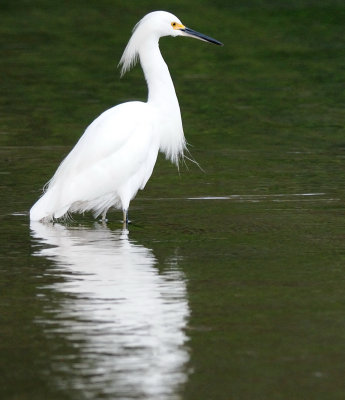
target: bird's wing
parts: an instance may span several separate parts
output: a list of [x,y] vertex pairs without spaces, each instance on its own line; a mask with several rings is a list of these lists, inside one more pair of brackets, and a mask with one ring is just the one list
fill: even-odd
[[152,119],[152,112],[148,103],[138,102],[127,102],[114,107],[104,112],[90,124],[72,150],[62,162],[55,173],[49,184],[49,187],[68,181],[71,177],[75,177],[82,172],[105,159],[112,154],[117,152],[131,140],[131,138],[140,126],[146,126]]
[[[120,198],[124,197],[129,200],[134,196],[138,189],[144,186],[151,175],[159,149],[159,137],[155,131],[154,116],[150,108],[145,107],[145,103],[134,102],[124,104],[107,111],[91,124],[75,147],[62,163],[54,176],[49,188],[58,188],[59,198],[56,205],[56,209],[62,209],[76,202],[83,203],[89,202],[111,193],[116,193]],[[98,203],[91,203],[83,208],[90,209],[90,205]]]

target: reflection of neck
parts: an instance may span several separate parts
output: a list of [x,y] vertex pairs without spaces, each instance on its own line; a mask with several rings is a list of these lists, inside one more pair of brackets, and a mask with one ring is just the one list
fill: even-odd
[[[177,398],[181,384],[187,381],[187,364],[189,360],[189,352],[185,344],[188,340],[186,327],[190,316],[185,278],[178,265],[178,258],[172,258],[168,265],[175,265],[160,274],[156,267],[157,261],[152,251],[133,240],[128,240],[128,230],[111,230],[97,223],[94,228],[70,228],[57,224],[42,224],[38,222],[31,222],[32,236],[35,241],[34,255],[45,256],[55,267],[56,273],[44,290],[52,294],[58,300],[52,305],[47,305],[49,321],[55,323],[47,325],[43,317],[41,321],[42,327],[53,334],[58,329],[66,333],[67,341],[79,337],[84,338],[78,347],[78,360],[72,359],[67,361],[65,365],[67,373],[63,383],[72,386],[77,382],[84,383],[78,391],[81,398],[88,397],[101,389],[106,381],[108,395],[115,398],[117,393],[126,393],[131,386],[134,398],[166,398],[166,392]],[[83,376],[99,374],[102,370],[101,380],[85,385]],[[154,351],[154,362],[148,362],[152,357]],[[58,372],[58,365],[52,369]],[[122,373],[126,370],[126,380]]]
[[121,229],[120,239],[122,240],[126,240],[124,241],[128,242],[128,239],[129,231],[127,227],[128,226],[124,226],[122,230]]

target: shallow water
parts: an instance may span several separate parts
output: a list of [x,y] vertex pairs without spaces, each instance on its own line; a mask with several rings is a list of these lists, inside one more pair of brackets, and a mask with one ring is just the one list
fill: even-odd
[[[227,2],[171,4],[190,26],[225,42],[224,48],[202,47],[204,43],[164,39],[161,46],[172,72],[181,104],[186,135],[193,155],[203,170],[189,162],[178,171],[161,157],[147,186],[130,205],[130,226],[123,230],[120,212],[110,211],[108,224],[102,224],[87,213],[63,224],[30,224],[27,211],[40,194],[40,190],[87,125],[99,113],[114,103],[145,96],[144,82],[139,68],[119,82],[115,73],[114,54],[119,57],[132,25],[145,12],[158,7],[154,2],[128,4],[100,2],[97,6],[84,1],[82,16],[79,4],[38,2],[34,4],[3,2],[0,44],[6,56],[0,68],[3,78],[0,94],[0,398],[8,400],[153,399],[171,400],[208,399],[342,399],[344,395],[345,327],[344,175],[343,92],[338,88],[343,78],[343,4],[335,1],[324,4],[301,2],[256,4],[249,1],[238,5]],[[114,35],[114,19],[118,25]]]
[[[22,178],[30,164],[51,164],[51,148],[12,148],[2,149],[3,197],[1,208],[1,310],[1,369],[3,398],[96,399],[100,398],[149,399],[227,398],[231,396],[248,399],[253,397],[306,398],[310,392],[319,393],[318,398],[327,398],[330,390],[339,399],[343,390],[343,313],[344,265],[342,209],[343,195],[331,178],[317,191],[295,193],[231,194],[231,188],[209,180],[209,175],[194,170],[171,176],[168,187],[160,183],[172,173],[167,163],[160,159],[160,174],[132,204],[130,229],[122,229],[120,212],[110,213],[108,225],[94,221],[91,215],[79,216],[67,224],[30,224],[25,206],[33,191],[31,181]],[[204,196],[189,186],[192,176],[205,181]],[[310,154],[304,162],[314,165],[316,156],[325,159],[326,155]],[[258,155],[254,152],[247,157],[249,165]],[[55,152],[64,153],[64,148],[54,148]],[[334,169],[336,181],[341,172]],[[170,190],[172,197],[163,197]],[[180,191],[189,194],[182,198]]]

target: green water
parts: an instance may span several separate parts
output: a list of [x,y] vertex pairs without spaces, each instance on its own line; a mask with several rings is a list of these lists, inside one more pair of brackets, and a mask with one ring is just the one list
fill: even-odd
[[[342,1],[226,1],[139,1],[57,2],[20,0],[0,3],[0,75],[0,241],[0,398],[12,400],[71,399],[203,399],[207,400],[298,399],[344,399],[345,334],[344,167],[345,6]],[[206,172],[189,162],[179,173],[161,157],[147,186],[131,204],[129,231],[121,231],[121,213],[111,212],[107,226],[94,221],[91,215],[78,216],[69,225],[29,225],[28,211],[47,181],[86,127],[102,111],[124,100],[145,99],[146,87],[139,67],[120,80],[116,66],[133,26],[148,10],[165,9],[177,14],[186,25],[217,38],[226,45],[222,48],[182,38],[163,38],[160,45],[173,77],[182,110],[185,132],[192,154]]]

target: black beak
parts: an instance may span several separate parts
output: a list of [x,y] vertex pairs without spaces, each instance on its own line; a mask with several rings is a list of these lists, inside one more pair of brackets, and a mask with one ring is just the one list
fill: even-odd
[[186,36],[194,37],[200,40],[212,43],[218,45],[223,46],[223,43],[220,42],[215,39],[203,34],[186,27],[183,29],[180,30],[184,32],[185,32]]

